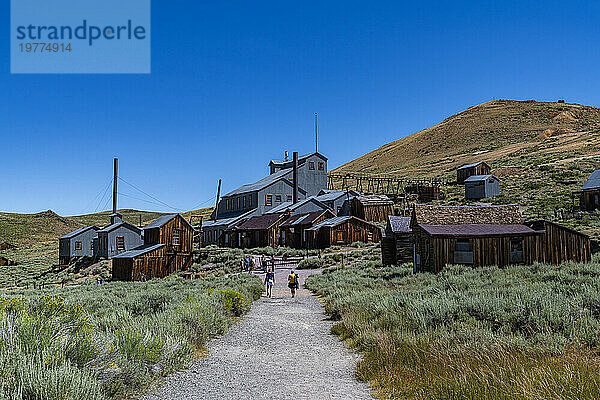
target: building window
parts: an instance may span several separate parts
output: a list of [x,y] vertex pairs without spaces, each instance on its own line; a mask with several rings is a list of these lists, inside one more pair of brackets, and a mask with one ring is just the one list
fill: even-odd
[[469,239],[457,239],[456,244],[454,255],[454,264],[473,264],[473,253]]
[[90,250],[91,248],[90,254],[93,255],[94,255],[94,250],[93,239],[90,243]]
[[251,207],[252,207],[252,195],[250,195],[252,194],[248,195],[248,206]]
[[244,196],[243,199],[243,208],[246,209],[247,207],[247,197]]
[[291,195],[287,195],[286,197],[286,201],[289,202],[293,201],[293,196]]
[[318,165],[318,169],[319,171],[323,171],[325,170],[324,166],[324,162],[319,162]]
[[237,199],[237,209],[240,209],[241,207],[241,199],[239,196]]
[[309,170],[315,170],[315,165],[314,161],[309,161]]
[[176,246],[180,245],[180,229],[174,229],[173,232],[173,245]]
[[273,195],[271,194],[266,194],[265,199],[265,205],[268,206],[272,206],[273,202]]
[[125,250],[125,240],[124,236],[117,236],[116,239],[116,247],[117,251],[120,251]]
[[80,241],[76,241],[75,244],[75,250],[77,251],[81,251],[82,249],[82,242]]
[[511,237],[510,240],[510,263],[516,264],[523,263],[523,237]]
[[281,202],[282,200],[282,195],[276,195],[275,197],[275,201],[277,202]]

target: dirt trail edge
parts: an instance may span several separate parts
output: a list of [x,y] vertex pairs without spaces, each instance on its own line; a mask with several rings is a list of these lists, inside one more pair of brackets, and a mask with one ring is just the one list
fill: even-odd
[[[146,400],[171,399],[185,400],[193,399],[372,399],[370,391],[366,384],[357,380],[354,373],[355,364],[359,357],[347,349],[330,331],[332,324],[327,318],[319,301],[307,289],[300,289],[293,300],[286,286],[288,270],[277,270],[273,299],[263,297],[254,304],[249,314],[240,322],[231,327],[227,334],[214,340],[208,345],[209,356],[196,361],[188,369],[169,376],[166,381],[142,398]],[[310,272],[300,270],[301,284]]]

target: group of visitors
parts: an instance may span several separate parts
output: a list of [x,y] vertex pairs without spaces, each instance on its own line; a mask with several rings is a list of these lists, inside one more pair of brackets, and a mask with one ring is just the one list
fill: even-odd
[[[266,286],[266,291],[267,297],[272,298],[272,289],[274,285],[275,281],[275,274],[274,269],[270,269],[266,274],[264,282]],[[291,297],[294,298],[296,293],[296,291],[299,287],[299,276],[292,269],[288,277],[288,286],[291,291]]]

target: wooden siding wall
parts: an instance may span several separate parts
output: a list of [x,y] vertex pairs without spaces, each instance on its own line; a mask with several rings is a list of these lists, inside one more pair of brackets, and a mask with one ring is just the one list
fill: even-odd
[[332,217],[332,214],[326,212],[324,213],[309,224],[293,225],[294,231],[292,234],[291,229],[292,227],[288,226],[282,229],[282,231],[285,231],[285,245],[289,247],[296,248],[298,249],[307,247],[307,243],[303,243],[304,231],[309,228],[323,221],[324,220]]
[[413,241],[412,234],[404,234],[396,233],[395,236],[395,259],[396,265],[400,265],[406,263],[413,262]]
[[487,175],[491,173],[491,168],[487,164],[483,163],[473,167],[462,169],[457,170],[457,184],[463,184],[466,179],[471,176],[476,175]]
[[600,197],[600,189],[594,190],[587,190],[582,192],[580,198],[580,209],[591,211],[591,210],[600,209],[600,203],[596,205],[596,196]]
[[334,227],[326,227],[319,229],[318,233],[311,232],[310,238],[307,238],[310,248],[325,248],[334,245],[347,245],[357,241],[361,241],[366,243],[373,242],[379,242],[381,239],[381,230],[377,227],[354,219],[350,219]]
[[384,236],[381,240],[382,264],[385,265],[396,265],[396,239],[392,236]]
[[[523,264],[532,264],[537,261],[543,252],[543,236],[538,234],[520,235],[485,237],[468,237],[473,255],[473,267],[496,265],[505,266],[510,264],[510,238],[523,238]],[[431,237],[419,227],[415,227],[412,232],[415,237],[416,250],[420,255],[420,265],[417,271],[439,272],[447,264],[454,264],[454,255],[457,237]]]
[[153,251],[133,258],[114,258],[112,261],[113,279],[129,281],[133,280],[137,281],[141,280],[142,274],[148,279],[155,278],[163,278],[175,272],[186,269],[191,262],[192,257],[184,254],[167,254],[165,246],[161,248]]
[[[165,244],[168,250],[171,250],[181,252],[191,252],[193,248],[194,229],[184,220],[182,216],[178,215],[159,228],[149,229],[145,230],[144,235],[144,244]],[[174,229],[179,229],[180,233],[180,245],[177,246],[173,245],[173,235]]]
[[585,262],[591,261],[591,243],[590,238],[584,235],[567,228],[561,226],[547,221],[543,221],[545,233],[543,237],[542,248],[538,261],[551,264],[559,264],[566,261]]
[[389,215],[394,215],[393,204],[385,205],[366,205],[362,204],[357,198],[351,200],[351,215],[366,221],[373,221],[375,222],[386,221]]

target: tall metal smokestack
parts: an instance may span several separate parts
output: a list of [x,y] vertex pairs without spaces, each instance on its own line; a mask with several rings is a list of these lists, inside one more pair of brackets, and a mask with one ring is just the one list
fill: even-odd
[[315,115],[315,152],[318,152],[318,116],[316,112]]
[[294,150],[293,155],[293,202],[294,204],[298,202],[298,152]]
[[112,212],[113,214],[117,212],[117,191],[118,171],[118,158],[114,158],[114,165],[113,186],[113,207]]
[[214,213],[214,218],[215,222],[217,220],[218,208],[219,203],[221,186],[222,181],[220,178],[218,184],[218,189],[217,193],[215,210]]

